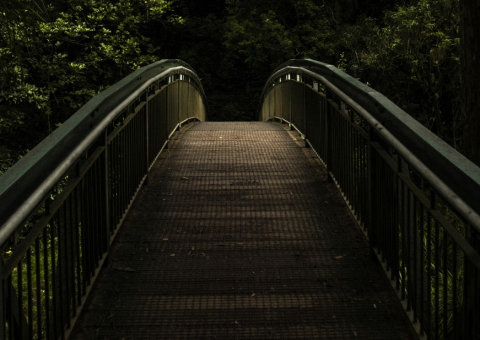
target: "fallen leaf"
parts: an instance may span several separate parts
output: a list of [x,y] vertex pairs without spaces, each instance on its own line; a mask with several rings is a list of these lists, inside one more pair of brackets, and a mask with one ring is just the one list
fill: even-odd
[[168,241],[170,239],[166,238],[163,238],[163,241]]
[[373,304],[373,306],[376,310],[377,308],[376,304]]
[[254,298],[256,295],[254,292],[251,296],[251,298]]
[[146,253],[149,253],[149,247],[147,246],[145,250]]
[[170,254],[170,257],[175,257],[177,255],[173,253],[174,254]]
[[188,177],[182,177],[181,179],[185,181],[186,180],[188,180]]
[[131,268],[127,267],[123,267],[117,266],[113,268],[116,269],[114,270],[129,272],[135,272],[135,270]]
[[357,337],[358,336],[356,331],[353,332],[355,337]]
[[337,260],[342,259],[345,257],[343,256],[336,256],[335,259]]

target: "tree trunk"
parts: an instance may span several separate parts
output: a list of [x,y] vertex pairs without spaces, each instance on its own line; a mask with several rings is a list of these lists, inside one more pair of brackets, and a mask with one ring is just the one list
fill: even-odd
[[464,150],[465,155],[476,164],[480,166],[480,2],[477,0],[460,0],[461,28],[461,60],[463,91],[463,110],[465,117]]

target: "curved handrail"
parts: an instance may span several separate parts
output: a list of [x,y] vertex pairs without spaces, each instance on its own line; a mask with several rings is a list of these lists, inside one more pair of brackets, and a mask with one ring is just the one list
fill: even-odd
[[110,87],[93,98],[82,107],[70,118],[0,177],[0,245],[5,243],[15,230],[33,213],[36,208],[48,195],[53,185],[55,185],[82,154],[103,132],[116,116],[153,83],[169,75],[178,73],[187,74],[194,80],[194,85],[199,91],[205,102],[205,96],[203,88],[198,77],[189,64],[178,60],[162,60],[139,69]]
[[263,90],[260,102],[261,104],[275,82],[283,75],[295,72],[303,72],[327,85],[337,95],[351,106],[355,106],[358,113],[371,123],[387,142],[400,146],[397,150],[424,178],[429,178],[432,186],[450,204],[456,209],[460,215],[480,233],[480,168],[418,122],[383,95],[333,66],[309,59],[304,60],[291,60],[278,67],[269,78]]

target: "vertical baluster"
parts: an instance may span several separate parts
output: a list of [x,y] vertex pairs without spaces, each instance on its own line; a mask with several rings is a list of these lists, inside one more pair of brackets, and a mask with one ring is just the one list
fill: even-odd
[[67,251],[69,254],[68,270],[69,280],[69,297],[68,301],[70,307],[69,309],[69,313],[72,317],[76,317],[76,304],[75,300],[76,296],[75,285],[75,267],[76,263],[75,258],[75,246],[74,237],[76,223],[74,214],[75,208],[73,204],[73,197],[75,194],[75,188],[70,194],[68,200],[69,222],[67,228],[69,228],[69,237]]
[[7,293],[5,285],[6,280],[3,277],[4,273],[3,269],[3,265],[4,261],[0,259],[0,338],[2,339],[6,339],[7,337],[7,324],[9,321],[6,314],[7,302]]
[[94,259],[95,260],[93,269],[92,274],[94,274],[99,265],[99,261],[102,257],[103,252],[104,248],[104,241],[105,235],[103,231],[104,225],[102,216],[104,198],[102,194],[103,193],[102,182],[102,173],[103,174],[100,163],[100,159],[97,159],[92,166],[92,172],[93,202],[95,202],[94,206],[92,207],[94,212],[93,221],[93,228],[95,256]]
[[427,326],[427,337],[431,337],[433,335],[432,314],[431,306],[432,304],[432,287],[431,283],[432,269],[432,246],[431,242],[432,238],[432,217],[430,213],[431,212],[427,212],[427,239],[426,237],[427,243],[427,312],[426,310],[427,320],[426,324]]
[[41,249],[40,237],[36,237],[34,248],[35,256],[34,254],[35,262],[36,294],[35,299],[36,297],[36,333],[37,339],[42,339],[42,316],[43,312],[42,303],[42,298],[41,291],[42,293],[42,288],[41,281],[42,283],[41,273],[41,257],[40,253]]
[[88,203],[90,199],[88,194],[89,192],[88,173],[86,173],[82,180],[82,184],[83,188],[80,194],[80,199],[82,207],[81,212],[81,217],[82,221],[81,226],[81,243],[82,265],[82,286],[82,293],[85,294],[86,292],[86,288],[90,283],[90,270],[89,259],[90,255],[89,238],[89,232],[88,227],[89,223],[88,208]]
[[435,259],[434,257],[435,269],[434,287],[435,297],[435,301],[434,299],[435,307],[434,318],[435,322],[434,326],[435,334],[434,338],[439,340],[440,332],[440,302],[439,280],[440,270],[439,272],[440,262],[439,239],[440,232],[439,227],[437,220],[434,220],[434,230],[435,232],[434,239]]
[[[479,294],[480,286],[479,282],[480,280],[479,275],[480,277],[480,272],[475,268],[473,269],[474,273],[473,274],[474,278],[473,283],[474,291],[473,295],[474,301],[472,310],[472,314],[477,317],[480,315],[480,310],[479,301],[480,299]],[[480,327],[479,323],[477,318],[477,320],[473,320],[473,326],[472,324],[473,332],[472,330],[473,336],[473,338],[478,339],[480,336]],[[478,235],[475,236],[478,237]]]
[[51,275],[52,307],[52,328],[53,336],[56,340],[58,337],[58,320],[57,318],[58,312],[57,308],[58,304],[58,296],[57,287],[59,287],[58,281],[56,277],[57,272],[56,267],[56,244],[55,237],[56,239],[55,227],[57,222],[54,217],[51,222],[50,232],[51,244],[50,252],[51,270]]
[[45,297],[45,324],[46,330],[45,334],[46,334],[45,338],[50,339],[52,335],[52,330],[50,325],[51,323],[51,317],[50,312],[51,308],[50,303],[50,278],[49,263],[48,259],[49,255],[48,248],[49,240],[47,230],[47,226],[43,231],[43,255],[44,261],[43,265],[44,273]]
[[405,208],[405,188],[402,180],[398,179],[399,185],[399,211],[400,215],[399,232],[400,232],[399,239],[399,246],[401,266],[401,278],[400,282],[401,288],[401,299],[405,301],[406,295],[406,266],[407,260],[406,237],[405,217],[406,213]]
[[411,226],[410,226],[412,242],[413,254],[413,264],[412,276],[410,282],[412,289],[412,295],[411,299],[413,312],[413,322],[417,322],[417,311],[418,307],[417,304],[419,292],[418,280],[419,280],[418,275],[418,264],[417,241],[418,237],[417,218],[417,210],[416,212],[417,201],[413,195],[413,193],[409,190],[409,196],[411,201],[409,205],[412,210],[410,213],[410,220]]
[[448,248],[449,248],[448,244],[450,239],[445,229],[443,228],[443,237],[442,241],[443,247],[443,263],[441,267],[443,274],[443,327],[443,339],[447,339],[448,335],[448,293],[449,289],[448,278],[449,273],[448,258]]
[[54,306],[56,313],[58,316],[58,329],[60,333],[59,336],[64,339],[64,334],[63,329],[65,324],[64,315],[64,294],[65,288],[63,280],[64,278],[65,261],[63,251],[63,243],[64,233],[62,221],[62,215],[59,210],[56,214],[57,225],[58,229],[57,234],[57,242],[58,246],[56,251],[57,261],[57,268],[56,273],[57,277],[56,282],[57,296],[57,302]]
[[33,323],[34,325],[33,316],[33,290],[32,275],[33,277],[32,268],[32,248],[28,248],[26,255],[27,287],[27,310],[28,332],[28,338],[33,338],[34,331],[33,330]]
[[453,294],[452,305],[452,311],[453,327],[452,334],[453,338],[459,338],[458,315],[458,290],[457,292],[458,287],[457,282],[460,278],[460,274],[458,271],[458,258],[457,245],[454,241],[452,244],[453,249],[452,254],[453,259],[452,280],[452,290]]
[[[17,266],[17,293],[18,291],[17,300],[17,312],[15,316],[17,318],[18,326],[16,330],[16,335],[19,339],[23,339],[26,334],[24,334],[25,327],[24,323],[25,319],[24,319],[23,296],[23,290],[24,292],[23,283],[23,268],[22,261],[20,261]],[[11,291],[15,294],[15,288]]]
[[6,293],[6,296],[8,296],[8,300],[6,302],[6,306],[7,310],[11,310],[10,311],[7,324],[8,328],[7,333],[7,339],[14,339],[15,323],[14,314],[12,311],[14,308],[13,294],[15,294],[15,292],[13,286],[13,279],[12,274],[9,274],[9,275],[6,280],[6,285],[5,289]]
[[419,219],[420,233],[420,260],[421,268],[419,269],[420,277],[420,289],[419,293],[420,299],[419,297],[420,304],[419,308],[420,328],[420,335],[425,335],[425,304],[426,298],[424,293],[425,291],[424,287],[425,277],[425,256],[424,252],[425,228],[425,222],[424,217],[425,213],[424,208],[421,203],[419,206],[419,215],[420,221]]
[[412,270],[412,260],[410,256],[412,252],[411,245],[412,240],[411,229],[412,228],[410,218],[411,214],[410,199],[410,192],[405,182],[403,185],[405,205],[404,222],[405,243],[404,246],[404,255],[406,272],[405,281],[405,290],[407,294],[407,312],[412,310],[412,285],[414,272]]
[[[368,172],[367,186],[368,194],[368,223],[366,223],[367,227],[368,237],[373,247],[378,247],[379,250],[384,247],[381,243],[385,240],[377,239],[377,237],[381,235],[378,230],[379,226],[378,222],[379,218],[378,199],[378,166],[377,153],[372,143],[375,143],[375,133],[373,129],[369,129],[368,154],[367,170]],[[382,261],[386,260],[384,252],[382,255]]]

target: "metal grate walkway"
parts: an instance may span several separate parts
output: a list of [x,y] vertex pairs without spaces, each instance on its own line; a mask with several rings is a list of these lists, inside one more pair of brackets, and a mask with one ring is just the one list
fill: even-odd
[[369,245],[334,185],[327,182],[325,170],[311,150],[303,147],[303,142],[277,124],[256,122],[252,123],[200,123],[176,134],[176,139],[162,154],[149,176],[149,184],[142,188],[114,243],[106,265],[97,281],[82,315],[71,335],[73,339],[327,339],[413,339],[416,335],[380,265],[372,261]]

